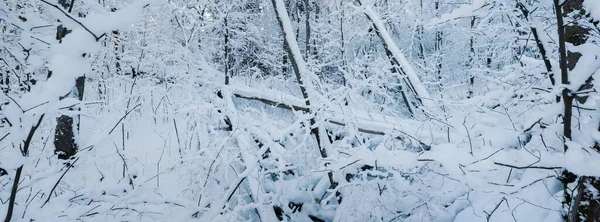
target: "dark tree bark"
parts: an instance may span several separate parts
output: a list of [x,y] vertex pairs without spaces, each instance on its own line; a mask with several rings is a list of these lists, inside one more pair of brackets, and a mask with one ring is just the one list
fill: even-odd
[[[226,14],[224,20],[224,30],[225,28],[224,35],[224,50],[225,80],[224,84],[229,86],[230,78],[231,66],[232,60],[230,55],[229,42],[229,30],[227,18],[228,14]],[[233,127],[232,123],[230,119],[226,114],[223,119],[224,122],[227,126],[226,130],[231,132],[232,130],[233,132]],[[220,90],[217,92],[217,96],[222,99],[224,98],[222,93]],[[222,113],[222,110],[217,110],[218,113]]]
[[18,182],[20,179],[22,173],[23,167],[23,165],[21,165],[21,166],[17,168],[14,181],[13,180],[13,185],[11,189],[11,197],[9,200],[9,204],[7,212],[5,219],[5,222],[9,222],[11,221],[14,209],[15,202],[17,190],[18,190]]
[[[570,0],[565,2],[561,5],[558,0],[554,0],[557,19],[559,42],[560,63],[561,73],[561,84],[569,85],[569,73],[576,67],[578,62],[583,55],[577,52],[569,51],[566,43],[578,46],[586,43],[590,35],[590,29],[581,23],[586,20],[582,18],[587,14],[582,6],[583,0]],[[596,177],[582,176],[574,174],[564,169],[561,178],[564,190],[564,198],[563,205],[567,210],[564,216],[565,221],[570,222],[590,221],[595,222],[600,221],[600,201],[594,194],[594,190],[600,190],[600,179]],[[572,132],[571,128],[572,120],[572,108],[574,100],[584,104],[587,100],[587,96],[575,96],[569,89],[565,88],[562,92],[562,97],[565,107],[565,112],[563,118],[565,142],[571,140]],[[593,88],[592,83],[593,79],[591,76],[583,85],[579,87],[579,91]],[[574,191],[571,192],[568,185],[576,182]],[[600,151],[600,145],[596,142],[593,149]],[[568,149],[566,143],[564,147],[565,153]]]
[[310,16],[311,7],[309,1],[310,0],[303,0],[304,7],[305,13],[305,55],[307,59],[309,59],[311,55],[310,53],[311,51],[310,40],[311,42],[311,35]]
[[[585,16],[586,12],[582,5],[583,0],[568,0],[563,3],[563,15],[567,21],[564,27],[565,41],[575,46],[578,46],[586,43],[591,35],[591,29],[587,27],[582,23],[586,21]],[[573,71],[582,55],[582,54],[578,52],[567,51],[566,58],[568,71]],[[594,78],[590,77],[586,81],[577,91],[587,90],[593,88],[592,82]],[[575,95],[574,98],[580,103],[586,103],[588,96],[585,94],[582,96]]]
[[[559,0],[554,0],[554,4],[556,13],[558,34],[559,38],[559,51],[561,75],[561,84],[568,84],[568,72],[566,68],[567,64],[566,59],[566,55],[565,36],[563,23],[562,10]],[[563,117],[563,136],[565,141],[564,148],[565,153],[568,150],[567,141],[571,140],[571,127],[572,105],[572,99],[570,95],[569,91],[566,87],[562,92],[562,99],[565,105],[565,109]],[[565,169],[562,173],[560,180],[563,184],[564,198],[562,203],[564,208],[570,209],[571,199],[571,195],[568,188],[569,184],[575,181],[574,177],[577,177]],[[569,217],[567,213],[564,216],[565,221],[569,221]]]
[[[57,154],[59,159],[68,159],[74,155],[75,155],[78,149],[78,145],[75,138],[79,135],[80,122],[80,117],[78,114],[74,116],[62,115],[57,118],[57,125],[55,131],[54,146],[55,144],[55,154]],[[81,101],[83,98],[85,83],[85,76],[81,76],[76,79],[75,89],[69,94],[69,97],[74,97]],[[68,108],[72,111],[75,110],[79,111],[81,108]]]
[[[13,184],[11,190],[11,194],[9,199],[9,203],[6,216],[5,218],[5,222],[9,222],[11,220],[16,202],[16,196],[19,189],[19,184],[23,169],[24,165],[22,165],[17,168],[15,176],[13,180]],[[18,148],[22,148],[21,153],[24,157],[28,157],[28,152],[33,139],[34,135],[41,123],[44,117],[44,113],[39,118],[37,124],[31,128],[27,137],[23,142],[23,144]]]
[[229,85],[230,72],[231,60],[229,52],[229,31],[227,19],[227,15],[225,15],[224,22],[224,30],[225,28],[224,35],[224,52],[225,72],[225,85]]
[[[471,32],[470,37],[469,44],[470,50],[468,62],[467,67],[471,69],[474,65],[475,58],[474,37],[472,33]],[[468,73],[469,71],[468,77],[469,75],[468,83],[468,87],[467,98],[472,98],[474,94],[474,87],[475,77],[471,72],[473,71],[469,70]],[[470,23],[471,30],[473,29],[477,18],[473,16]]]
[[75,139],[75,133],[73,127],[73,118],[67,115],[63,115],[57,118],[57,126],[56,126],[54,143],[55,147],[55,154],[57,154],[59,159],[68,159],[75,154],[78,148]]
[[[552,85],[555,85],[555,79],[554,74],[552,71],[552,66],[550,61],[548,57],[548,54],[544,45],[542,41],[539,36],[540,36],[539,32],[536,27],[532,26],[531,25],[530,29],[535,41],[545,65],[547,73]],[[531,21],[529,16],[530,12],[525,6],[525,5],[520,2],[517,3],[517,8],[521,11],[524,17],[527,21]]]
[[[78,149],[78,145],[76,139],[79,133],[80,123],[80,116],[78,114],[73,116],[63,115],[57,118],[57,125],[55,131],[54,143],[55,147],[55,154],[57,154],[59,159],[68,159],[75,155]],[[83,99],[86,76],[80,76],[75,81],[75,86],[68,95],[60,98],[61,100],[68,97],[75,98],[81,101]],[[70,31],[59,26],[56,37],[60,42]],[[65,9],[69,8],[69,13],[72,11],[74,0],[66,1],[58,1]],[[79,110],[81,109],[77,107],[69,108],[70,111]],[[85,56],[85,54],[81,56]]]
[[[435,36],[434,49],[437,54],[436,63],[436,78],[438,81],[438,91],[442,91],[443,87],[442,66],[442,60],[441,49],[443,42],[443,32],[439,30],[436,29],[435,34]],[[440,2],[436,0],[435,5],[436,14],[439,16],[440,12]]]

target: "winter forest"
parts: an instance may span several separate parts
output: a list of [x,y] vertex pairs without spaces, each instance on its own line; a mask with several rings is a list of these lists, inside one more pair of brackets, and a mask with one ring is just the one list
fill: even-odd
[[7,221],[297,221],[319,222],[374,221],[465,221],[566,222],[600,221],[600,81],[600,0],[3,0],[0,4],[0,219]]

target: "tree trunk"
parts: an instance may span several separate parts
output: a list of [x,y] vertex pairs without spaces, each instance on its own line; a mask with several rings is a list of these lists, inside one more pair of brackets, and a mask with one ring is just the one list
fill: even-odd
[[[404,55],[397,46],[389,34],[376,12],[369,6],[364,6],[364,12],[363,12],[372,23],[375,30],[382,42],[386,51],[390,57],[392,63],[401,74],[403,78],[406,88],[412,92],[417,101],[410,101],[418,106],[432,107],[429,94],[425,87],[418,77],[415,71],[408,62]],[[362,6],[362,2],[358,1],[356,2]]]
[[[471,70],[474,66],[475,57],[474,38],[474,34],[470,32],[469,46],[470,50],[467,67],[468,68],[467,73],[468,71],[468,87],[467,98],[472,98],[474,94],[474,87],[475,77],[472,72],[474,71]],[[473,30],[477,17],[473,16],[470,23],[471,32],[473,32]]]
[[[291,64],[301,91],[306,106],[312,113],[311,104],[311,98],[304,82],[303,81],[307,74],[308,69],[300,51],[297,41],[293,33],[291,22],[284,4],[282,0],[271,0],[276,16],[279,25],[282,31],[286,51],[289,56]],[[319,127],[314,126],[316,122],[314,117],[310,119],[310,124],[311,132],[315,138],[319,150],[322,158],[326,159],[328,156],[320,138],[320,132]],[[330,189],[333,189],[338,185],[333,178],[332,172],[328,172],[328,177],[330,184]],[[338,202],[341,202],[341,196],[339,192],[335,194],[338,198]]]
[[[76,139],[79,134],[80,122],[80,114],[73,115],[75,116],[63,115],[57,118],[57,125],[55,131],[54,143],[55,147],[55,154],[57,154],[59,159],[68,159],[77,153],[78,147],[77,141]],[[75,86],[67,96],[59,98],[61,100],[68,97],[75,98],[82,102],[83,98],[86,78],[83,74],[75,80]],[[56,37],[60,42],[70,31],[59,26]],[[61,4],[65,9],[69,8],[69,14],[72,10],[74,1],[66,2],[62,1]],[[71,112],[75,110],[80,111],[79,107],[68,108]]]
[[[58,159],[68,159],[74,155],[75,155],[78,149],[78,145],[76,139],[79,134],[80,122],[80,116],[81,115],[77,114],[73,116],[66,115],[62,115],[57,118],[57,125],[55,131],[54,146],[55,144],[55,154],[58,154]],[[81,101],[83,98],[85,83],[85,76],[81,76],[76,79],[76,84],[74,89],[69,93],[68,97],[76,98]],[[81,108],[69,108],[70,111],[79,110]]]
[[309,59],[311,55],[310,53],[311,51],[310,40],[311,42],[311,32],[310,19],[310,15],[311,7],[309,3],[309,0],[303,0],[304,7],[305,13],[305,55],[307,59]]
[[529,22],[530,22],[530,29],[535,41],[538,48],[541,56],[544,62],[544,64],[546,68],[547,74],[552,85],[556,85],[555,84],[554,72],[552,70],[552,66],[550,61],[547,55],[546,47],[544,43],[540,37],[540,35],[538,31],[538,28],[529,16],[530,11],[525,7],[525,5],[520,2],[517,3],[517,8],[520,9],[525,19]]
[[[342,64],[341,69],[344,70],[341,77],[342,77],[342,82],[345,87],[347,84],[347,80],[345,75],[346,67],[347,67],[345,57],[345,53],[346,49],[345,47],[344,26],[344,16],[343,3],[340,3],[340,14],[339,18],[340,20],[340,27],[339,25],[340,33],[340,41],[341,45],[340,46],[341,60]],[[345,103],[347,106],[347,98],[345,98]]]
[[227,15],[225,15],[224,22],[224,27],[225,31],[224,32],[224,53],[225,73],[225,85],[229,85],[230,71],[231,60],[229,52],[229,30],[227,20]]
[[[443,89],[442,65],[442,59],[441,50],[443,38],[443,34],[442,31],[441,31],[436,28],[435,35],[434,49],[436,54],[436,78],[438,82],[438,90],[441,92]],[[441,15],[440,10],[440,2],[436,0],[435,4],[435,8],[437,16]]]
[[[559,45],[561,76],[561,83],[565,85],[569,85],[569,72],[574,70],[578,62],[583,55],[577,52],[567,50],[567,43],[574,46],[578,46],[586,43],[590,35],[590,30],[580,23],[583,19],[586,13],[582,6],[583,0],[571,0],[567,1],[561,5],[558,0],[554,0],[556,13],[559,39]],[[564,193],[564,200],[563,205],[567,210],[564,216],[565,221],[571,222],[590,221],[595,222],[600,221],[600,200],[594,195],[594,191],[600,190],[600,179],[595,177],[583,176],[579,176],[572,173],[567,170],[564,170],[560,179],[563,183]],[[564,121],[563,120],[565,142],[569,141],[572,135],[571,125],[573,101],[576,100],[581,103],[585,103],[588,96],[574,96],[569,89],[564,88],[562,92],[562,98],[565,106]],[[591,89],[593,79],[591,76],[583,85],[579,87],[579,90]],[[569,188],[569,184],[576,182],[573,192]],[[599,145],[597,141],[593,148],[599,151]],[[565,143],[564,148],[565,152],[569,149]],[[584,73],[577,73],[577,75],[587,75]],[[564,20],[570,21],[565,25]]]

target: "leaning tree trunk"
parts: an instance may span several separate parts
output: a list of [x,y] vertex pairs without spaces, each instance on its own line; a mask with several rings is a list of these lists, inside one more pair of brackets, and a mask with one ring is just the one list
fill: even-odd
[[[591,30],[581,23],[585,21],[584,17],[586,13],[582,5],[583,0],[570,0],[560,5],[559,0],[554,0],[556,13],[559,39],[560,67],[561,71],[561,83],[568,86],[570,84],[569,79],[569,72],[573,71],[578,65],[579,60],[583,55],[575,50],[570,51],[567,45],[578,46],[585,44],[589,40]],[[567,210],[564,216],[565,221],[569,222],[592,221],[600,221],[600,202],[594,191],[600,190],[600,179],[596,177],[592,177],[580,175],[576,175],[564,169],[561,178],[564,190],[564,198],[563,205]],[[587,101],[587,96],[579,96],[566,87],[562,90],[562,99],[565,107],[565,111],[563,119],[565,142],[570,141],[572,136],[572,128],[573,102],[576,101],[583,104]],[[589,73],[576,73],[576,75],[589,75],[590,77],[579,87],[579,91],[593,88],[592,83],[593,79]],[[600,152],[600,145],[596,142],[593,148]],[[573,190],[568,187],[571,183],[576,183]],[[564,150],[567,151],[568,147],[565,143]]]
[[547,72],[546,75],[548,75],[550,81],[553,86],[556,84],[554,74],[551,63],[548,57],[547,48],[544,41],[541,38],[540,29],[537,24],[530,16],[530,12],[522,2],[518,2],[516,7],[522,12],[524,18],[529,24],[531,33],[535,41],[545,66]]
[[419,79],[416,73],[404,55],[395,43],[377,14],[370,6],[363,5],[360,0],[356,2],[365,8],[363,12],[371,22],[378,36],[381,40],[385,48],[387,54],[390,59],[393,66],[402,76],[406,87],[401,90],[404,91],[407,89],[411,91],[416,100],[417,101],[409,101],[408,96],[406,92],[403,93],[403,97],[408,108],[413,105],[422,106],[421,109],[425,111],[428,107],[432,107],[432,102],[426,88]]
[[[304,81],[308,74],[308,69],[300,51],[299,46],[297,42],[297,38],[295,38],[291,23],[286,9],[283,0],[271,0],[278,22],[283,34],[285,50],[290,59],[291,64],[301,91],[306,106],[309,112],[314,112],[311,108],[311,102],[316,97],[310,96],[309,92]],[[319,127],[315,126],[316,121],[314,117],[310,119],[311,134],[314,136],[322,158],[326,159],[328,155],[325,148],[322,143]],[[328,172],[328,177],[330,184],[330,189],[336,188],[337,184],[333,178],[332,172]],[[338,191],[336,195],[339,202],[341,202],[341,195]]]

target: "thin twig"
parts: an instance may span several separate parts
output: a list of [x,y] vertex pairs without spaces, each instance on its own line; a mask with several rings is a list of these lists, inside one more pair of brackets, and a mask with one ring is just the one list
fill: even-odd
[[1,139],[0,137],[0,141],[4,140],[10,133],[5,134]]
[[470,163],[471,165],[479,162],[485,160],[489,159],[491,157],[497,153],[505,149],[503,148],[501,149],[500,149],[494,152],[488,156],[482,159],[474,161],[475,162]]
[[466,125],[466,116],[462,124],[466,131],[468,137],[470,149],[470,153],[472,157],[473,155],[473,148],[472,141],[469,130],[468,129]]
[[177,126],[175,118],[173,118],[173,122],[176,134],[178,145],[178,149],[181,160],[183,158],[182,153],[180,139]]
[[45,104],[49,103],[49,101],[45,101],[47,102],[44,102],[35,106],[32,107],[28,109],[23,111],[24,113],[36,108]]
[[76,158],[73,162],[73,163],[68,164],[68,166],[64,173],[61,176],[56,182],[55,184],[48,195],[48,197],[44,203],[41,207],[42,208],[49,202],[52,195],[52,194],[62,179],[66,174],[75,164],[79,159],[80,158]]
[[489,222],[491,217],[493,214],[499,207],[502,203],[503,202],[508,200],[504,197],[502,199],[495,207],[490,213],[487,213],[485,210],[484,213],[486,214],[486,218],[488,222]]
[[52,7],[56,8],[58,10],[67,17],[72,20],[76,23],[80,25],[82,27],[95,38],[96,41],[99,41],[102,37],[106,35],[106,33],[104,33],[99,36],[98,36],[89,29],[79,21],[78,20],[74,18],[66,12],[56,5],[48,2],[44,0],[39,0],[47,4]]
[[518,169],[538,169],[551,170],[555,170],[562,169],[562,167],[553,167],[535,166],[516,166],[502,163],[496,162],[494,162],[494,164],[507,167]]
[[133,108],[126,112],[124,116],[122,116],[119,120],[109,132],[108,134],[111,134],[114,130],[119,124],[119,123],[125,119],[128,115],[129,114],[138,107],[142,105],[141,104],[137,104],[137,105],[133,107]]
[[5,93],[5,97],[6,96],[10,99],[20,108],[22,112],[25,112],[19,103],[9,95]]
[[[208,170],[207,175],[205,179],[204,184],[202,188],[203,189],[205,188],[208,182],[209,177],[210,177],[213,166],[219,157],[225,146],[229,141],[231,139],[232,135],[230,133],[230,135],[223,145],[220,149],[210,165]],[[198,204],[199,207],[201,202],[202,196],[202,192],[199,197]]]

